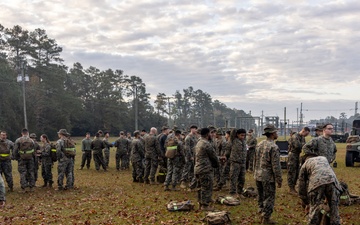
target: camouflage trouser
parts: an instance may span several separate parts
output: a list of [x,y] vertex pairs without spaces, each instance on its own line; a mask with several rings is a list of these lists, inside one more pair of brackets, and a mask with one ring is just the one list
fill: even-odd
[[174,188],[177,185],[180,180],[181,176],[182,168],[183,170],[183,164],[180,157],[176,157],[172,159],[168,159],[167,164],[167,173],[164,185],[168,187],[171,183]]
[[186,161],[184,167],[183,165],[181,181],[188,182],[192,181],[194,177],[194,161],[190,160],[187,163]]
[[234,193],[241,194],[242,194],[245,181],[246,168],[246,164],[244,163],[242,163],[230,162],[230,194],[236,194]]
[[132,162],[132,176],[134,180],[140,180],[138,179],[143,178],[143,164],[141,160],[140,161],[134,162]]
[[256,149],[252,148],[247,151],[246,164],[246,169],[250,171],[253,171],[254,169],[253,161],[254,161],[255,150]]
[[221,164],[220,167],[216,168],[214,168],[214,186],[218,186],[220,182],[221,176]]
[[0,178],[0,201],[4,201],[6,200],[5,195],[5,186],[4,181],[1,175]]
[[53,163],[49,162],[45,162],[43,159],[41,167],[42,171],[42,177],[44,181],[44,183],[51,183],[52,185],[53,181],[52,168]]
[[288,157],[288,165],[287,163],[288,169],[287,178],[288,186],[291,188],[295,188],[299,173],[300,158],[299,156],[300,154],[289,152]]
[[313,225],[318,224],[320,224],[321,219],[322,215],[320,211],[321,211],[321,205],[324,204],[324,199],[326,199],[328,203],[328,205],[330,209],[329,216],[330,214],[330,224],[333,225],[339,225],[340,223],[339,211],[338,207],[339,203],[339,198],[340,194],[336,187],[335,187],[334,183],[330,183],[330,184],[321,185],[321,186],[308,193],[308,194],[310,201],[310,210],[308,215],[309,219],[308,225],[309,224]]
[[6,180],[7,184],[9,188],[13,188],[13,182],[12,171],[12,167],[11,160],[1,160],[0,163],[0,177],[3,173]]
[[128,154],[124,153],[121,153],[117,152],[116,155],[116,169],[118,170],[123,169],[125,169],[129,168],[129,159]]
[[62,157],[58,162],[58,186],[59,188],[63,188],[63,182],[66,175],[66,188],[73,188],[73,183],[74,185],[73,178],[73,172],[74,162],[73,158]]
[[41,163],[39,157],[35,156],[34,159],[34,176],[35,184],[38,178],[38,174],[39,164]]
[[109,166],[110,154],[110,149],[106,148],[104,150],[104,161],[107,168]]
[[205,206],[209,205],[212,201],[213,180],[211,173],[207,173],[205,174],[200,174],[196,175],[196,177],[198,184],[198,201],[200,205],[204,205]]
[[145,161],[145,167],[144,176],[144,180],[149,180],[149,175],[151,181],[155,181],[155,176],[158,166],[158,160],[156,159],[146,158]]
[[20,184],[23,189],[27,187],[29,187],[31,188],[35,186],[34,171],[34,159],[30,159],[26,160],[24,159],[20,159],[18,163],[18,170],[20,174]]
[[103,169],[106,170],[106,166],[103,156],[102,152],[98,153],[93,153],[93,157],[95,165],[96,170],[99,170],[101,165]]
[[266,182],[256,181],[256,184],[258,192],[258,206],[261,211],[261,214],[263,218],[267,218],[268,219],[270,218],[274,208],[275,201],[276,187],[275,182]]
[[220,181],[217,185],[220,189],[225,185],[227,180],[229,179],[230,169],[230,162],[228,161],[226,161],[225,164],[224,164],[220,167],[221,169],[220,177]]
[[81,167],[82,169],[85,165],[86,162],[86,166],[89,170],[92,156],[91,150],[86,150],[82,152],[82,158]]

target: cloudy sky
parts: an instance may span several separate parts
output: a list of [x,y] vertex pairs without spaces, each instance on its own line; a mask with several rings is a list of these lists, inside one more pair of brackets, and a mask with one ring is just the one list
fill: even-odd
[[256,0],[203,0],[192,1],[188,0],[138,0],[134,1],[108,0],[49,0],[45,1],[17,0],[1,0],[0,24],[9,28],[17,24],[30,31],[38,28],[45,29],[49,37],[54,38],[63,49],[62,56],[68,66],[78,61],[85,67],[94,66],[100,69],[122,69],[126,74],[140,76],[147,85],[147,91],[153,96],[160,92],[171,95],[177,90],[181,90],[190,86],[207,92],[215,99],[222,101],[230,107],[251,111],[253,116],[259,116],[262,110],[266,116],[283,116],[285,106],[289,120],[295,122],[302,101],[305,120],[325,118],[328,114],[337,117],[343,111],[349,116],[354,114],[355,102],[360,100],[360,25],[359,21],[360,9],[360,1],[330,0],[311,0],[307,1],[295,0],[280,1]]

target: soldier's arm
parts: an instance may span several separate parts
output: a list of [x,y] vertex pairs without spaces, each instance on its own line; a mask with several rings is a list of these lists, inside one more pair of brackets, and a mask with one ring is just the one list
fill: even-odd
[[277,184],[281,187],[282,181],[282,174],[280,162],[280,152],[277,146],[273,146],[275,147],[272,147],[271,152],[272,168],[273,172],[275,176],[275,180]]
[[211,163],[212,167],[214,168],[218,168],[219,166],[219,159],[217,155],[216,154],[215,150],[211,144],[210,143],[206,145],[206,151]]
[[62,140],[58,140],[56,144],[56,150],[57,158],[58,160],[62,158],[63,157],[63,153],[62,148],[63,144]]
[[15,160],[19,160],[20,158],[19,149],[20,145],[19,147],[20,143],[18,139],[17,139],[14,144],[14,150],[13,148],[14,158]]
[[191,160],[193,157],[192,151],[190,146],[191,142],[190,144],[191,141],[189,137],[186,137],[185,140],[185,144],[184,149],[185,157],[186,161],[191,161]]
[[42,156],[50,156],[51,152],[51,145],[50,144],[46,144],[44,147],[44,149],[41,153]]
[[308,186],[307,188],[308,181],[308,177],[305,166],[303,165],[300,170],[299,174],[298,183],[299,192],[299,196],[302,200],[305,205],[308,205],[309,203],[308,194],[307,196],[307,192]]
[[163,157],[162,150],[161,152],[159,140],[156,138],[155,139],[155,149],[156,153],[159,157]]
[[85,140],[82,140],[82,145],[81,150],[84,151],[85,151]]
[[232,145],[231,141],[230,141],[226,143],[225,148],[225,155],[227,159],[229,159],[231,154]]

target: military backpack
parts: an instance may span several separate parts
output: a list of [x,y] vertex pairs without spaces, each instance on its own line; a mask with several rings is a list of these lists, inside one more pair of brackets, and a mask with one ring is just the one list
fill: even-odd
[[176,156],[178,147],[178,141],[176,137],[174,136],[176,135],[171,135],[171,137],[170,135],[166,141],[166,148],[165,157],[172,159],[173,158]]
[[20,148],[19,150],[20,158],[25,160],[32,159],[34,155],[34,143],[32,139],[28,137],[23,137],[20,141]]
[[226,211],[216,211],[214,212],[208,212],[203,220],[206,224],[211,225],[229,225],[231,224],[230,213]]
[[10,150],[9,150],[7,142],[3,140],[0,140],[0,160],[5,160],[10,159]]
[[51,158],[53,162],[56,162],[57,160],[57,155],[56,144],[52,143],[50,143],[51,148],[50,155]]
[[240,204],[240,202],[237,198],[230,196],[219,196],[216,200],[217,203],[230,206],[235,206]]
[[76,154],[75,143],[71,138],[68,138],[64,139],[64,152],[66,156],[74,157]]
[[170,201],[167,205],[167,210],[172,212],[177,211],[189,211],[193,209],[194,209],[194,204],[189,200],[187,201],[180,201],[182,202],[174,201]]

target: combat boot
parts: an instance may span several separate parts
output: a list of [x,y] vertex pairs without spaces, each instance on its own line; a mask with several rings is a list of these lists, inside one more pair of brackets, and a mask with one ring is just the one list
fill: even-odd
[[144,183],[144,181],[142,177],[139,178],[139,183]]
[[165,185],[164,187],[164,191],[171,191],[169,187],[170,186]]
[[293,195],[297,195],[298,194],[295,189],[296,188],[290,188],[289,191],[289,193]]
[[42,188],[47,187],[47,182],[43,182],[45,183],[41,186],[44,187]]
[[53,188],[52,187],[53,181],[50,181],[49,183],[49,187]]
[[171,190],[174,191],[180,191],[180,189],[175,186],[173,186]]
[[9,192],[13,192],[13,187],[9,187]]
[[143,182],[146,184],[150,184],[150,180],[148,179],[147,179]]
[[271,224],[275,224],[277,223],[269,218],[262,217],[262,222],[260,223],[264,224],[273,225]]
[[201,211],[214,211],[214,208],[208,205],[201,205],[200,208]]
[[186,189],[187,185],[185,181],[182,181],[180,185],[181,190],[182,189]]

